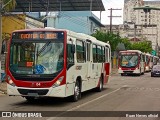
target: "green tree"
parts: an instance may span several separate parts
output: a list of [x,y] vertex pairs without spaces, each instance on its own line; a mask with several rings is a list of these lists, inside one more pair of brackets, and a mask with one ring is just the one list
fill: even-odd
[[114,51],[115,51],[118,44],[118,43],[122,42],[122,40],[118,34],[116,34],[108,32],[106,33],[107,32],[98,31],[95,33],[91,35],[93,36],[98,40],[105,42],[109,42],[111,46],[111,50]]
[[132,45],[128,38],[122,38],[122,42],[124,45],[126,50],[128,50],[132,49]]
[[152,49],[152,46],[150,42],[146,41],[141,41],[143,42],[137,42],[132,44],[131,48],[134,50],[139,50],[143,52],[147,52],[146,53],[148,52],[151,53]]

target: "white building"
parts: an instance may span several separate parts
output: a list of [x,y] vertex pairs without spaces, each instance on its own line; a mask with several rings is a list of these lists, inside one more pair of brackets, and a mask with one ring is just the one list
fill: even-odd
[[[144,12],[144,10],[140,9],[134,10],[134,8],[139,7],[143,7],[147,6],[156,8],[160,7],[160,1],[153,1],[135,0],[124,0],[124,19],[123,17],[124,22],[128,23],[128,28],[126,30],[127,37],[133,38],[132,37],[136,36],[138,38],[142,39],[144,38],[152,42],[152,48],[155,49],[156,49],[157,42],[159,46],[160,44],[160,33],[159,35],[160,27],[159,19],[160,17],[160,11],[158,10],[153,10]],[[134,25],[135,23],[136,28],[135,30]],[[134,24],[129,24],[129,23],[133,23]],[[135,36],[135,31],[136,31],[136,35]]]

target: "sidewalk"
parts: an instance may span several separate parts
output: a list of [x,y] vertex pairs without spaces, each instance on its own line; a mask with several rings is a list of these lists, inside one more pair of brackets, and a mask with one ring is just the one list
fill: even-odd
[[5,94],[7,94],[7,86],[6,82],[0,82],[0,95]]
[[118,69],[116,68],[112,68],[111,74],[117,74],[118,73]]

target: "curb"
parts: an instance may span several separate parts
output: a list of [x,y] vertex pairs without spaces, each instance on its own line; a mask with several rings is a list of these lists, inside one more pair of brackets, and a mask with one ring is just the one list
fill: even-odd
[[0,90],[0,95],[3,94],[8,94],[4,92],[5,91]]

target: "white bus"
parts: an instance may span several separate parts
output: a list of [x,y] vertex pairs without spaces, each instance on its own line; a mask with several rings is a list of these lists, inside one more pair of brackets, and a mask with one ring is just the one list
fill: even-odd
[[7,66],[6,70],[7,72],[7,91],[10,96],[20,96],[25,97],[28,101],[32,101],[36,98],[45,97],[66,97],[71,96],[73,101],[77,101],[81,96],[81,92],[83,92],[95,88],[99,91],[103,90],[103,86],[108,82],[111,69],[111,49],[109,43],[102,42],[91,36],[84,34],[80,33],[76,33],[72,31],[59,29],[43,28],[45,29],[36,29],[20,30],[12,32],[12,37],[10,41],[8,53]]
[[137,50],[128,50],[124,51],[120,51],[119,53],[119,57],[117,58],[119,58],[118,62],[119,60],[118,69],[118,73],[122,75],[120,76],[131,74],[135,74],[139,75],[144,74],[145,70],[145,56],[141,51]]
[[145,56],[146,61],[145,68],[146,73],[147,72],[151,71],[151,70],[153,66],[153,55],[152,55],[148,53],[146,53]]

